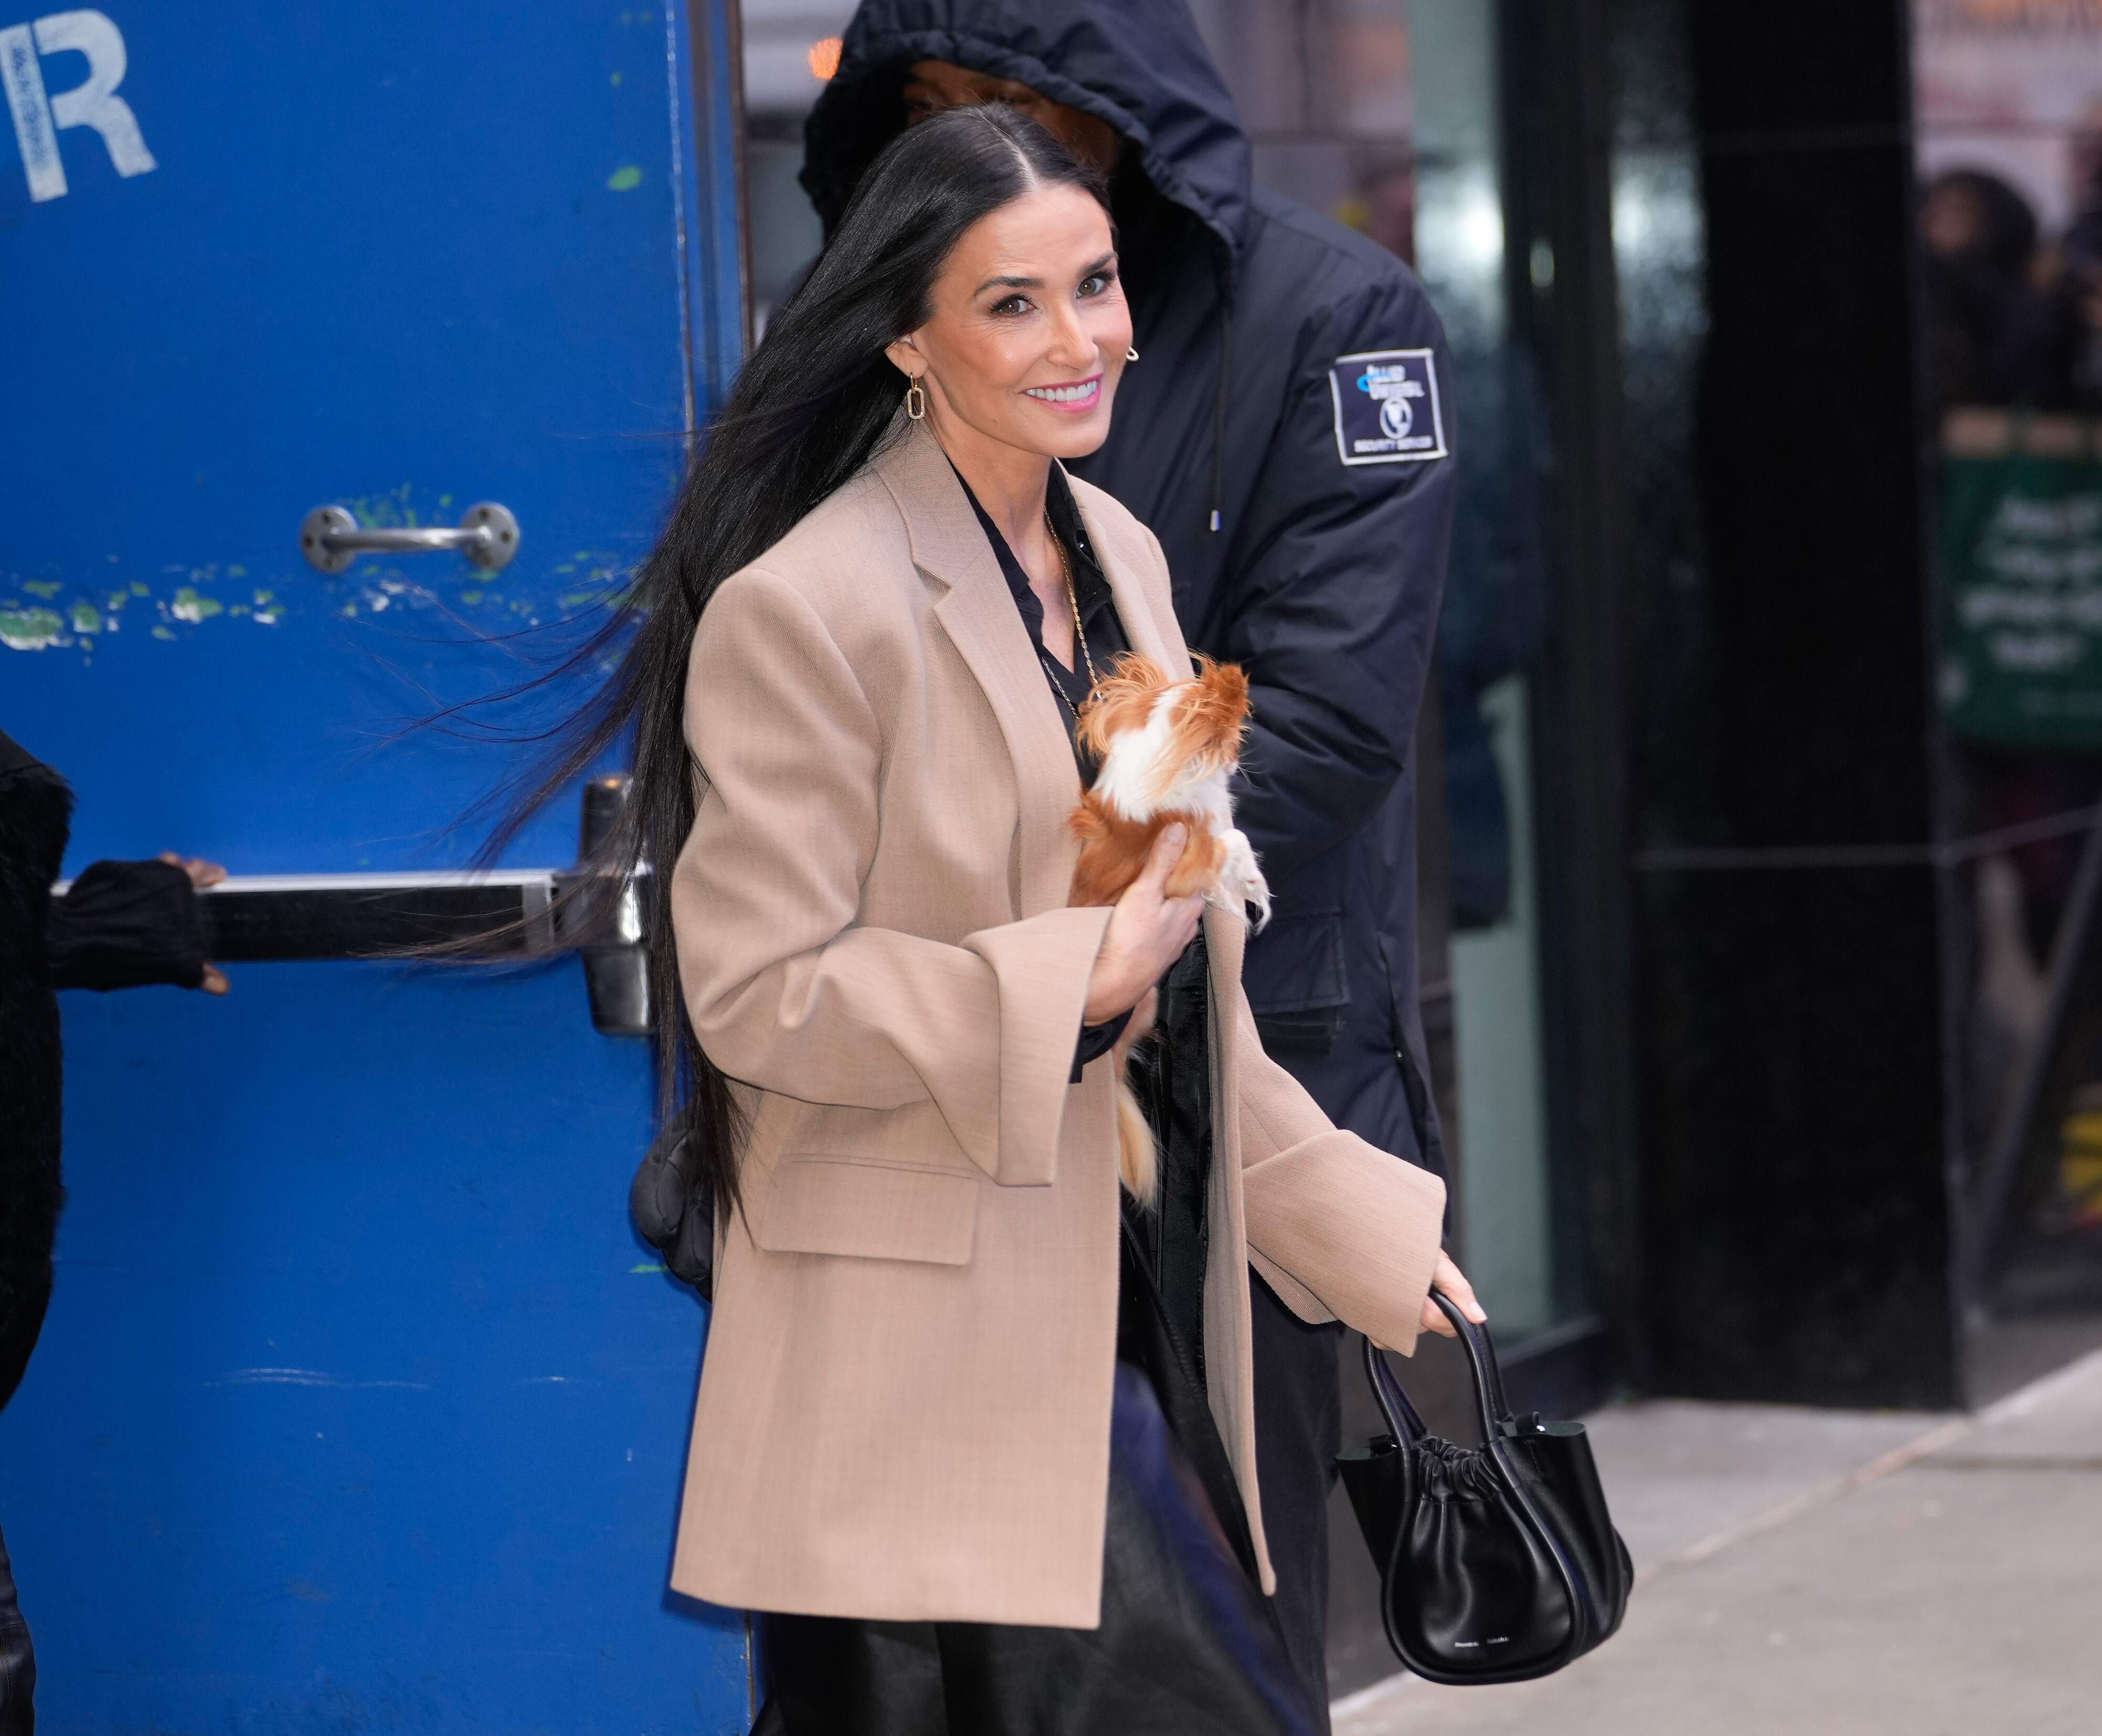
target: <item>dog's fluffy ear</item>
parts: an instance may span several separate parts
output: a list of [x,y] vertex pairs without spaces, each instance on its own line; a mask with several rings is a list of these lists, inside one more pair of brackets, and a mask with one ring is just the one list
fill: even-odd
[[1238,664],[1222,663],[1201,653],[1194,655],[1197,684],[1209,704],[1218,706],[1244,724],[1248,713],[1248,681],[1244,669]]
[[1098,682],[1079,711],[1077,737],[1084,748],[1098,761],[1106,757],[1111,738],[1126,730],[1144,726],[1157,695],[1173,683],[1169,675],[1151,659],[1137,653],[1124,653],[1115,660],[1111,674]]
[[1182,685],[1176,702],[1169,757],[1181,765],[1196,759],[1214,772],[1235,766],[1248,713],[1247,676],[1239,664],[1221,664],[1200,654],[1195,657],[1196,678]]

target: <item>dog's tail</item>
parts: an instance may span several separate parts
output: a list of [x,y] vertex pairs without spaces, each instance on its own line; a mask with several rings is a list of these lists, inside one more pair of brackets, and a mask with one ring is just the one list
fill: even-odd
[[1120,1170],[1124,1187],[1140,1204],[1150,1207],[1155,1204],[1158,1186],[1158,1158],[1151,1130],[1136,1095],[1127,1078],[1120,1078],[1115,1097],[1120,1151]]
[[1159,1180],[1157,1152],[1151,1127],[1130,1082],[1130,1066],[1134,1050],[1151,1033],[1158,1006],[1157,990],[1149,989],[1131,1015],[1111,1051],[1116,1077],[1116,1112],[1120,1173],[1124,1188],[1142,1205],[1151,1208],[1156,1203]]

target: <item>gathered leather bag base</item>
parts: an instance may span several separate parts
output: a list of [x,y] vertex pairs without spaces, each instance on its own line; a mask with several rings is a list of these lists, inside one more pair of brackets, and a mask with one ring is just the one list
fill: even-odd
[[1468,1449],[1431,1435],[1380,1352],[1365,1343],[1366,1371],[1391,1432],[1338,1456],[1337,1467],[1381,1576],[1382,1616],[1389,1642],[1410,1672],[1445,1685],[1505,1684],[1549,1675],[1606,1641],[1620,1626],[1634,1577],[1630,1553],[1612,1525],[1583,1425],[1510,1414],[1489,1337],[1443,1294],[1432,1293],[1468,1352],[1485,1445]]

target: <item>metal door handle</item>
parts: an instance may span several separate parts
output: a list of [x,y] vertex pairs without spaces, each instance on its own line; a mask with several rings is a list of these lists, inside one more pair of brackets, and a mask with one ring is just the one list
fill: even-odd
[[[634,877],[544,868],[516,869],[230,877],[200,891],[206,957],[217,961],[415,957],[419,950],[461,939],[476,942],[473,957],[542,957],[574,951],[581,956],[592,1023],[605,1035],[647,1036],[651,1028],[645,904]],[[580,854],[588,858],[604,840],[628,797],[628,779],[614,775],[591,779],[583,790]],[[53,895],[63,895],[70,881],[55,883]]]
[[461,550],[474,566],[491,571],[503,567],[517,552],[520,530],[515,516],[501,504],[481,503],[469,508],[455,527],[361,527],[350,512],[338,504],[317,507],[305,515],[299,529],[300,548],[308,564],[324,572],[338,573],[349,567],[360,553],[403,553],[451,549]]

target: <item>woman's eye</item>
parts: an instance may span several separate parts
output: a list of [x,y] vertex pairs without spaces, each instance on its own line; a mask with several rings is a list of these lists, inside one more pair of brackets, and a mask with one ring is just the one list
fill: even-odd
[[1019,295],[1010,296],[995,304],[991,311],[997,317],[1013,317],[1028,311],[1029,304],[1026,298]]
[[1079,293],[1084,299],[1102,295],[1115,281],[1114,273],[1104,272],[1090,274],[1079,286]]

